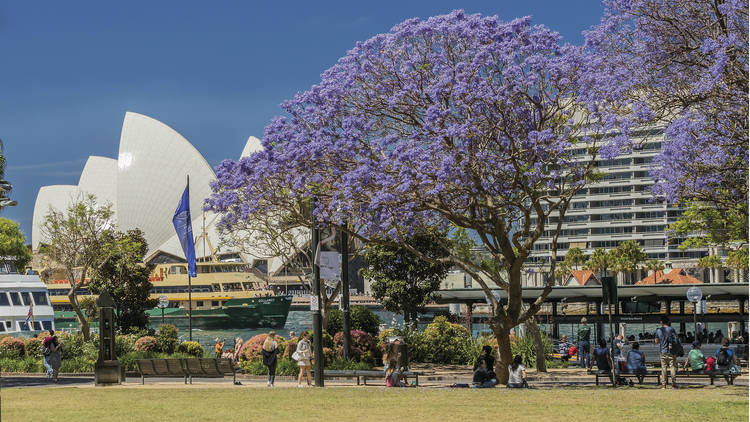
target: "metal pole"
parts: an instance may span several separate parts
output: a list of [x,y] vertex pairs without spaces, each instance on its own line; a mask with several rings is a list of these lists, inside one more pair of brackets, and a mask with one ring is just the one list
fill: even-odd
[[613,327],[612,322],[611,300],[609,297],[607,301],[608,305],[607,309],[609,324],[609,329],[611,348],[612,366],[611,370],[612,374],[612,379],[613,387],[616,387],[615,376],[615,352]]
[[350,320],[349,276],[348,265],[349,256],[348,245],[347,222],[344,222],[341,232],[341,274],[342,292],[340,304],[343,318],[343,356],[345,360],[350,358],[351,343],[350,334],[351,327]]
[[162,306],[161,310],[162,324],[163,325],[165,323],[164,318],[164,309]]
[[188,310],[189,332],[189,341],[192,341],[192,289],[191,278],[189,274],[188,275],[188,291],[189,299]]
[[[698,340],[698,320],[696,316],[698,312],[698,302],[693,302],[693,336],[694,334],[696,340]],[[740,309],[740,312],[742,312],[742,309]]]
[[[314,217],[312,219],[313,223],[311,247],[313,260],[312,264],[313,276],[313,294],[317,300],[317,306],[313,311],[313,337],[315,357],[314,379],[316,387],[324,387],[324,360],[322,340],[322,317],[320,309],[321,304],[320,269],[317,263],[317,249],[320,238],[320,232],[316,225]],[[313,200],[311,210],[314,210],[314,200]]]
[[[189,331],[189,341],[192,341],[192,286],[190,273],[189,266],[189,261],[188,264],[188,292],[189,298],[188,309]],[[187,182],[188,198],[189,196],[189,175],[187,175]],[[189,239],[189,241],[194,242],[193,239]],[[190,224],[192,222],[187,222]]]

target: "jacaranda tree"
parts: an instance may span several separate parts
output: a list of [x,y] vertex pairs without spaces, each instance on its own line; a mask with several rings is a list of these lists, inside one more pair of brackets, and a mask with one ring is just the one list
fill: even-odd
[[[585,33],[587,51],[591,53],[588,95],[604,106],[598,110],[609,119],[618,120],[623,130],[649,124],[666,125],[666,136],[662,151],[654,160],[652,174],[656,181],[652,192],[674,203],[700,204],[690,223],[718,226],[718,237],[725,236],[729,225],[744,227],[739,240],[747,239],[748,184],[748,2],[736,0],[604,0],[605,12],[600,24]],[[725,222],[717,225],[711,215],[704,216],[700,210],[719,209]],[[706,217],[713,221],[696,222],[695,217]],[[638,137],[633,132],[630,142],[638,143]]]
[[[560,35],[542,26],[532,26],[528,17],[507,22],[458,11],[426,20],[410,19],[356,46],[322,75],[322,82],[281,105],[287,116],[276,118],[266,127],[262,151],[237,161],[224,161],[219,167],[208,207],[222,214],[222,227],[230,229],[255,215],[268,213],[315,198],[312,210],[316,221],[339,226],[347,220],[350,233],[364,242],[397,242],[418,231],[435,228],[449,232],[458,229],[472,231],[490,259],[477,259],[456,249],[436,260],[463,268],[485,291],[492,313],[490,325],[499,343],[497,373],[504,379],[512,359],[508,338],[510,330],[536,314],[555,282],[551,275],[541,295],[524,307],[521,296],[521,269],[545,230],[552,236],[550,273],[554,273],[557,239],[563,218],[550,225],[550,216],[564,216],[573,194],[595,175],[593,159],[604,138],[595,134],[615,127],[589,118],[596,107],[579,101],[580,75],[587,62],[580,48],[560,44]],[[498,300],[491,289],[499,287],[507,292],[507,300]],[[303,212],[289,212],[287,217],[304,216]]]

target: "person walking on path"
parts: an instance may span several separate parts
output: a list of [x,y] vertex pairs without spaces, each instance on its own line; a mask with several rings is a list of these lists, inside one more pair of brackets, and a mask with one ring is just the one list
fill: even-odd
[[578,342],[580,358],[580,366],[583,368],[587,368],[591,365],[590,348],[590,339],[591,329],[587,324],[587,320],[584,316],[581,320],[581,325],[578,330]]
[[312,355],[311,346],[308,338],[309,334],[305,331],[300,335],[296,350],[293,355],[293,357],[297,362],[300,369],[298,376],[298,388],[302,388],[302,380],[305,373],[307,374],[307,386],[311,386],[311,365]]
[[50,330],[49,335],[44,338],[42,342],[43,365],[46,369],[46,375],[48,379],[51,379],[54,371],[49,362],[50,348],[52,339],[54,335],[54,330]]
[[62,345],[56,336],[53,335],[48,344],[48,352],[46,358],[48,364],[52,369],[52,378],[54,382],[58,382],[59,371],[61,364]]
[[277,356],[279,352],[277,341],[275,339],[275,331],[270,331],[264,342],[262,347],[263,363],[268,369],[269,372],[267,386],[269,387],[273,387],[275,379],[275,375],[277,364]]
[[667,383],[667,369],[671,370],[670,371],[672,382],[672,388],[677,388],[676,381],[676,370],[677,366],[676,355],[671,352],[670,347],[671,343],[678,341],[675,330],[670,325],[669,317],[665,316],[661,316],[661,327],[656,330],[654,342],[660,345],[660,356],[662,385],[662,389],[666,389]]

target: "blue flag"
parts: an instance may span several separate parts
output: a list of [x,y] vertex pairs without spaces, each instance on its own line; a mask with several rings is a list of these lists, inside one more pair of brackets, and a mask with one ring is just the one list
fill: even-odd
[[191,278],[197,276],[195,251],[194,248],[189,199],[189,185],[183,193],[181,200],[175,212],[173,219],[173,223],[181,244],[183,250],[188,263],[188,274]]

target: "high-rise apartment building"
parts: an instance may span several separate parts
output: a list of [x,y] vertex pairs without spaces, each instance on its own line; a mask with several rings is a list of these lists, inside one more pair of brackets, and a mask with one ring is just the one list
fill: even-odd
[[[694,268],[699,257],[708,255],[708,249],[693,249],[681,250],[677,247],[683,239],[669,238],[666,232],[668,226],[679,218],[684,209],[654,198],[649,189],[654,182],[649,173],[653,158],[660,152],[665,135],[662,128],[642,129],[634,135],[642,139],[632,153],[608,160],[598,159],[596,165],[605,174],[602,180],[588,185],[576,193],[564,217],[562,228],[558,241],[557,260],[561,262],[570,248],[579,247],[588,257],[595,249],[602,248],[608,250],[627,240],[635,240],[642,246],[649,258],[670,261],[673,267],[684,268],[693,275],[702,279],[704,271]],[[534,270],[527,271],[526,286],[543,285],[545,267],[549,268],[551,253],[552,231],[548,230],[536,243],[527,267]],[[574,151],[584,163],[591,159],[585,147]],[[547,225],[554,227],[558,218],[553,215]]]

